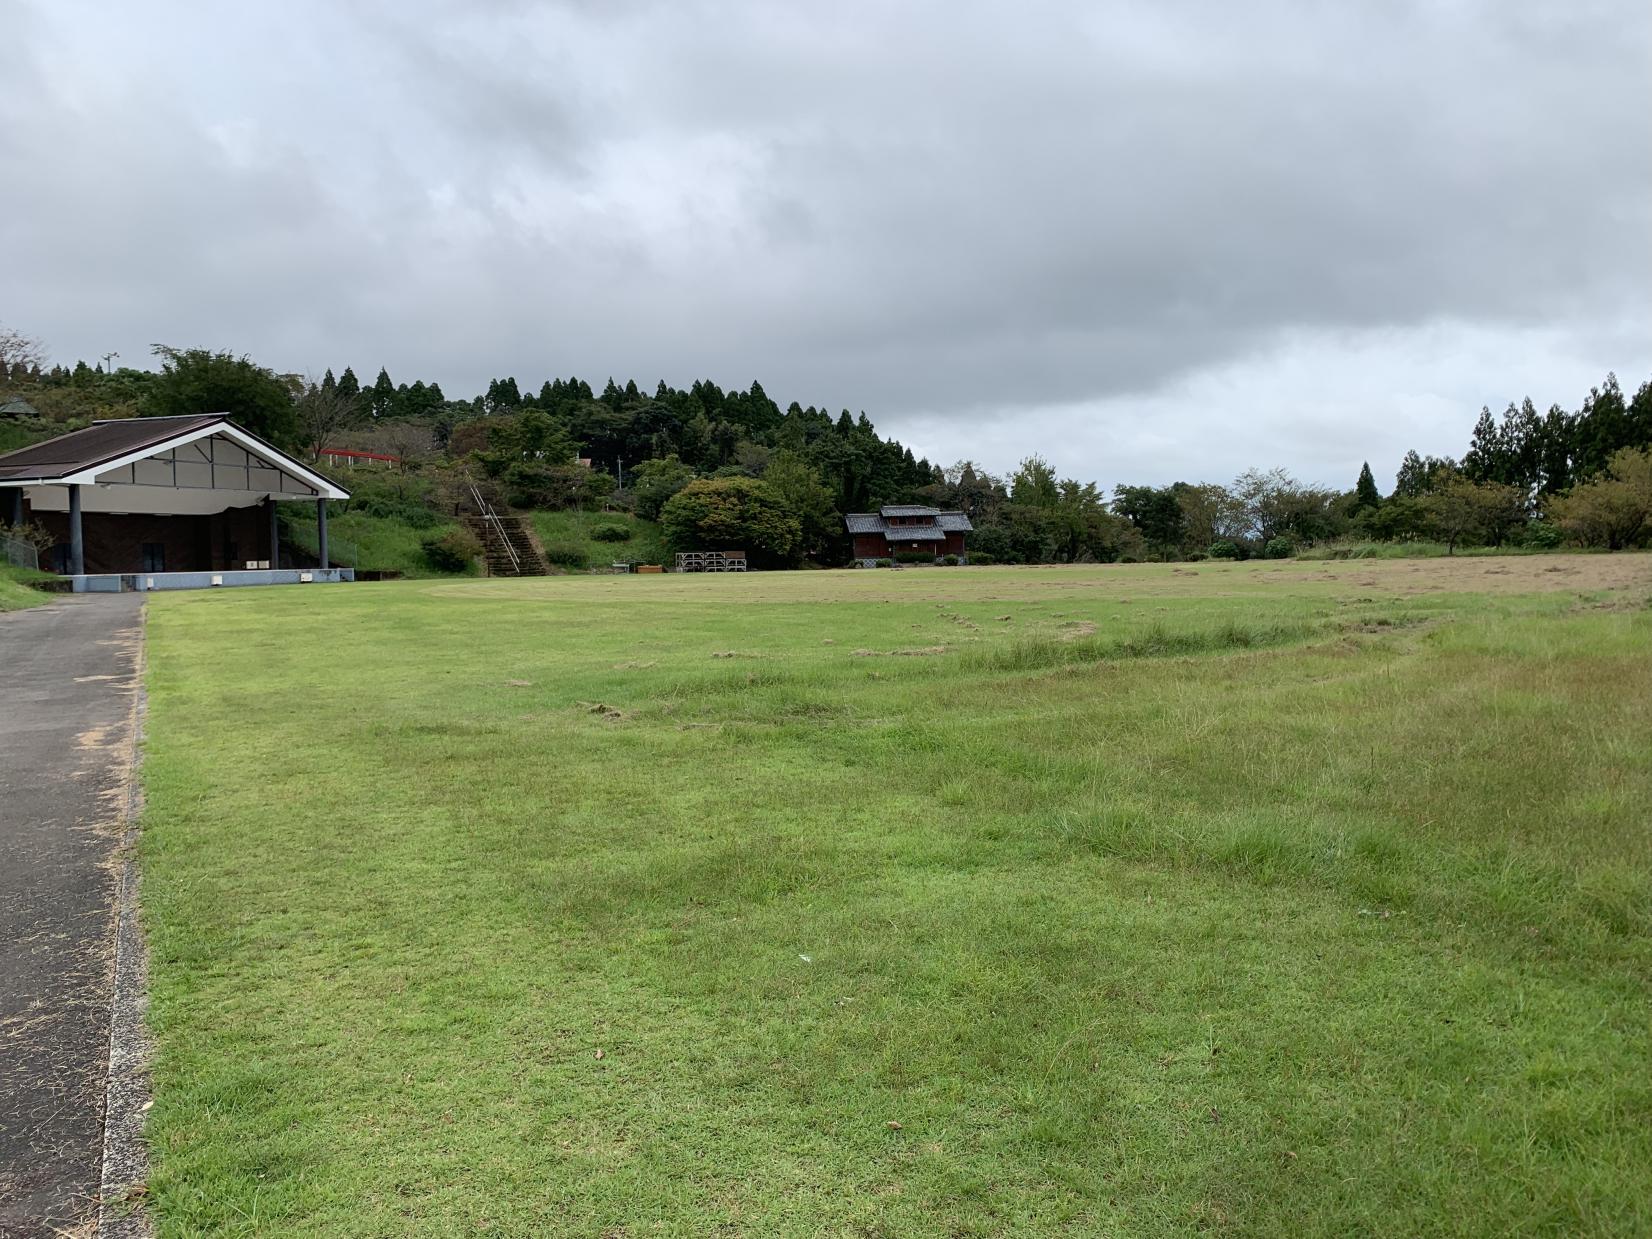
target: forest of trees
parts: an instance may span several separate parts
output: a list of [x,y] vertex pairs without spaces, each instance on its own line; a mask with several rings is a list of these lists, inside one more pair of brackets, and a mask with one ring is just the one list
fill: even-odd
[[969,545],[975,561],[1029,563],[1279,556],[1338,540],[1438,541],[1451,550],[1467,545],[1637,545],[1652,532],[1652,382],[1627,397],[1611,375],[1573,410],[1510,404],[1500,419],[1483,409],[1460,459],[1406,454],[1386,495],[1367,463],[1347,490],[1303,482],[1280,470],[1250,469],[1231,481],[1117,486],[1109,496],[1094,483],[1061,477],[1035,452],[1002,478],[966,460],[941,468],[877,432],[867,415],[791,403],[783,409],[756,381],[743,391],[700,380],[686,389],[555,377],[534,388],[511,377],[494,379],[473,399],[450,399],[434,381],[395,382],[382,367],[366,385],[349,366],[314,377],[279,375],[242,355],[156,347],[158,369],[46,366],[42,348],[26,337],[0,329],[0,450],[102,418],[221,410],[276,445],[314,457],[327,445],[385,450],[420,470],[474,469],[492,479],[511,504],[529,508],[610,507],[631,509],[690,539],[683,508],[751,518],[753,548],[768,563],[844,564],[850,556],[841,516],[896,502],[921,502],[968,512],[976,528]]

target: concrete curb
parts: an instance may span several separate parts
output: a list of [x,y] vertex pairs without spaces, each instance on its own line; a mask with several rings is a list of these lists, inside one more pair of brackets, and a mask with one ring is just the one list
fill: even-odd
[[128,742],[130,747],[119,849],[121,856],[114,927],[114,970],[100,1187],[96,1231],[97,1239],[148,1239],[154,1232],[142,1203],[148,1167],[143,1131],[150,1100],[148,1069],[151,1047],[146,1026],[148,956],[138,915],[140,877],[137,849],[143,795],[138,770],[146,709],[146,604],[139,613],[139,645],[136,657]]

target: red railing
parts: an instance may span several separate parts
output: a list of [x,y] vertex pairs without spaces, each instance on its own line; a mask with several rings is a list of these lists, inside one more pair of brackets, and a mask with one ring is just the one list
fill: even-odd
[[372,460],[396,464],[402,463],[402,458],[397,456],[356,450],[326,448],[321,451],[320,456],[327,458],[338,458]]

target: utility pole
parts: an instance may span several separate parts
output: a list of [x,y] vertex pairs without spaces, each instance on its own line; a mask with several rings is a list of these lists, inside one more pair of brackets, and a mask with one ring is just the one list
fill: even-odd
[[117,352],[112,352],[102,355],[105,362],[105,374],[112,374],[112,361],[121,355]]

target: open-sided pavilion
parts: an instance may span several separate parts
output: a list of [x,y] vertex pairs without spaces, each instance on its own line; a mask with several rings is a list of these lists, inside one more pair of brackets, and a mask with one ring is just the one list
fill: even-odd
[[[353,570],[328,566],[327,502],[349,498],[346,490],[294,458],[235,425],[225,414],[109,420],[0,456],[0,518],[17,526],[36,524],[57,538],[42,565],[70,577],[77,592],[352,580]],[[281,566],[278,503],[314,503],[319,544],[318,566]]]

